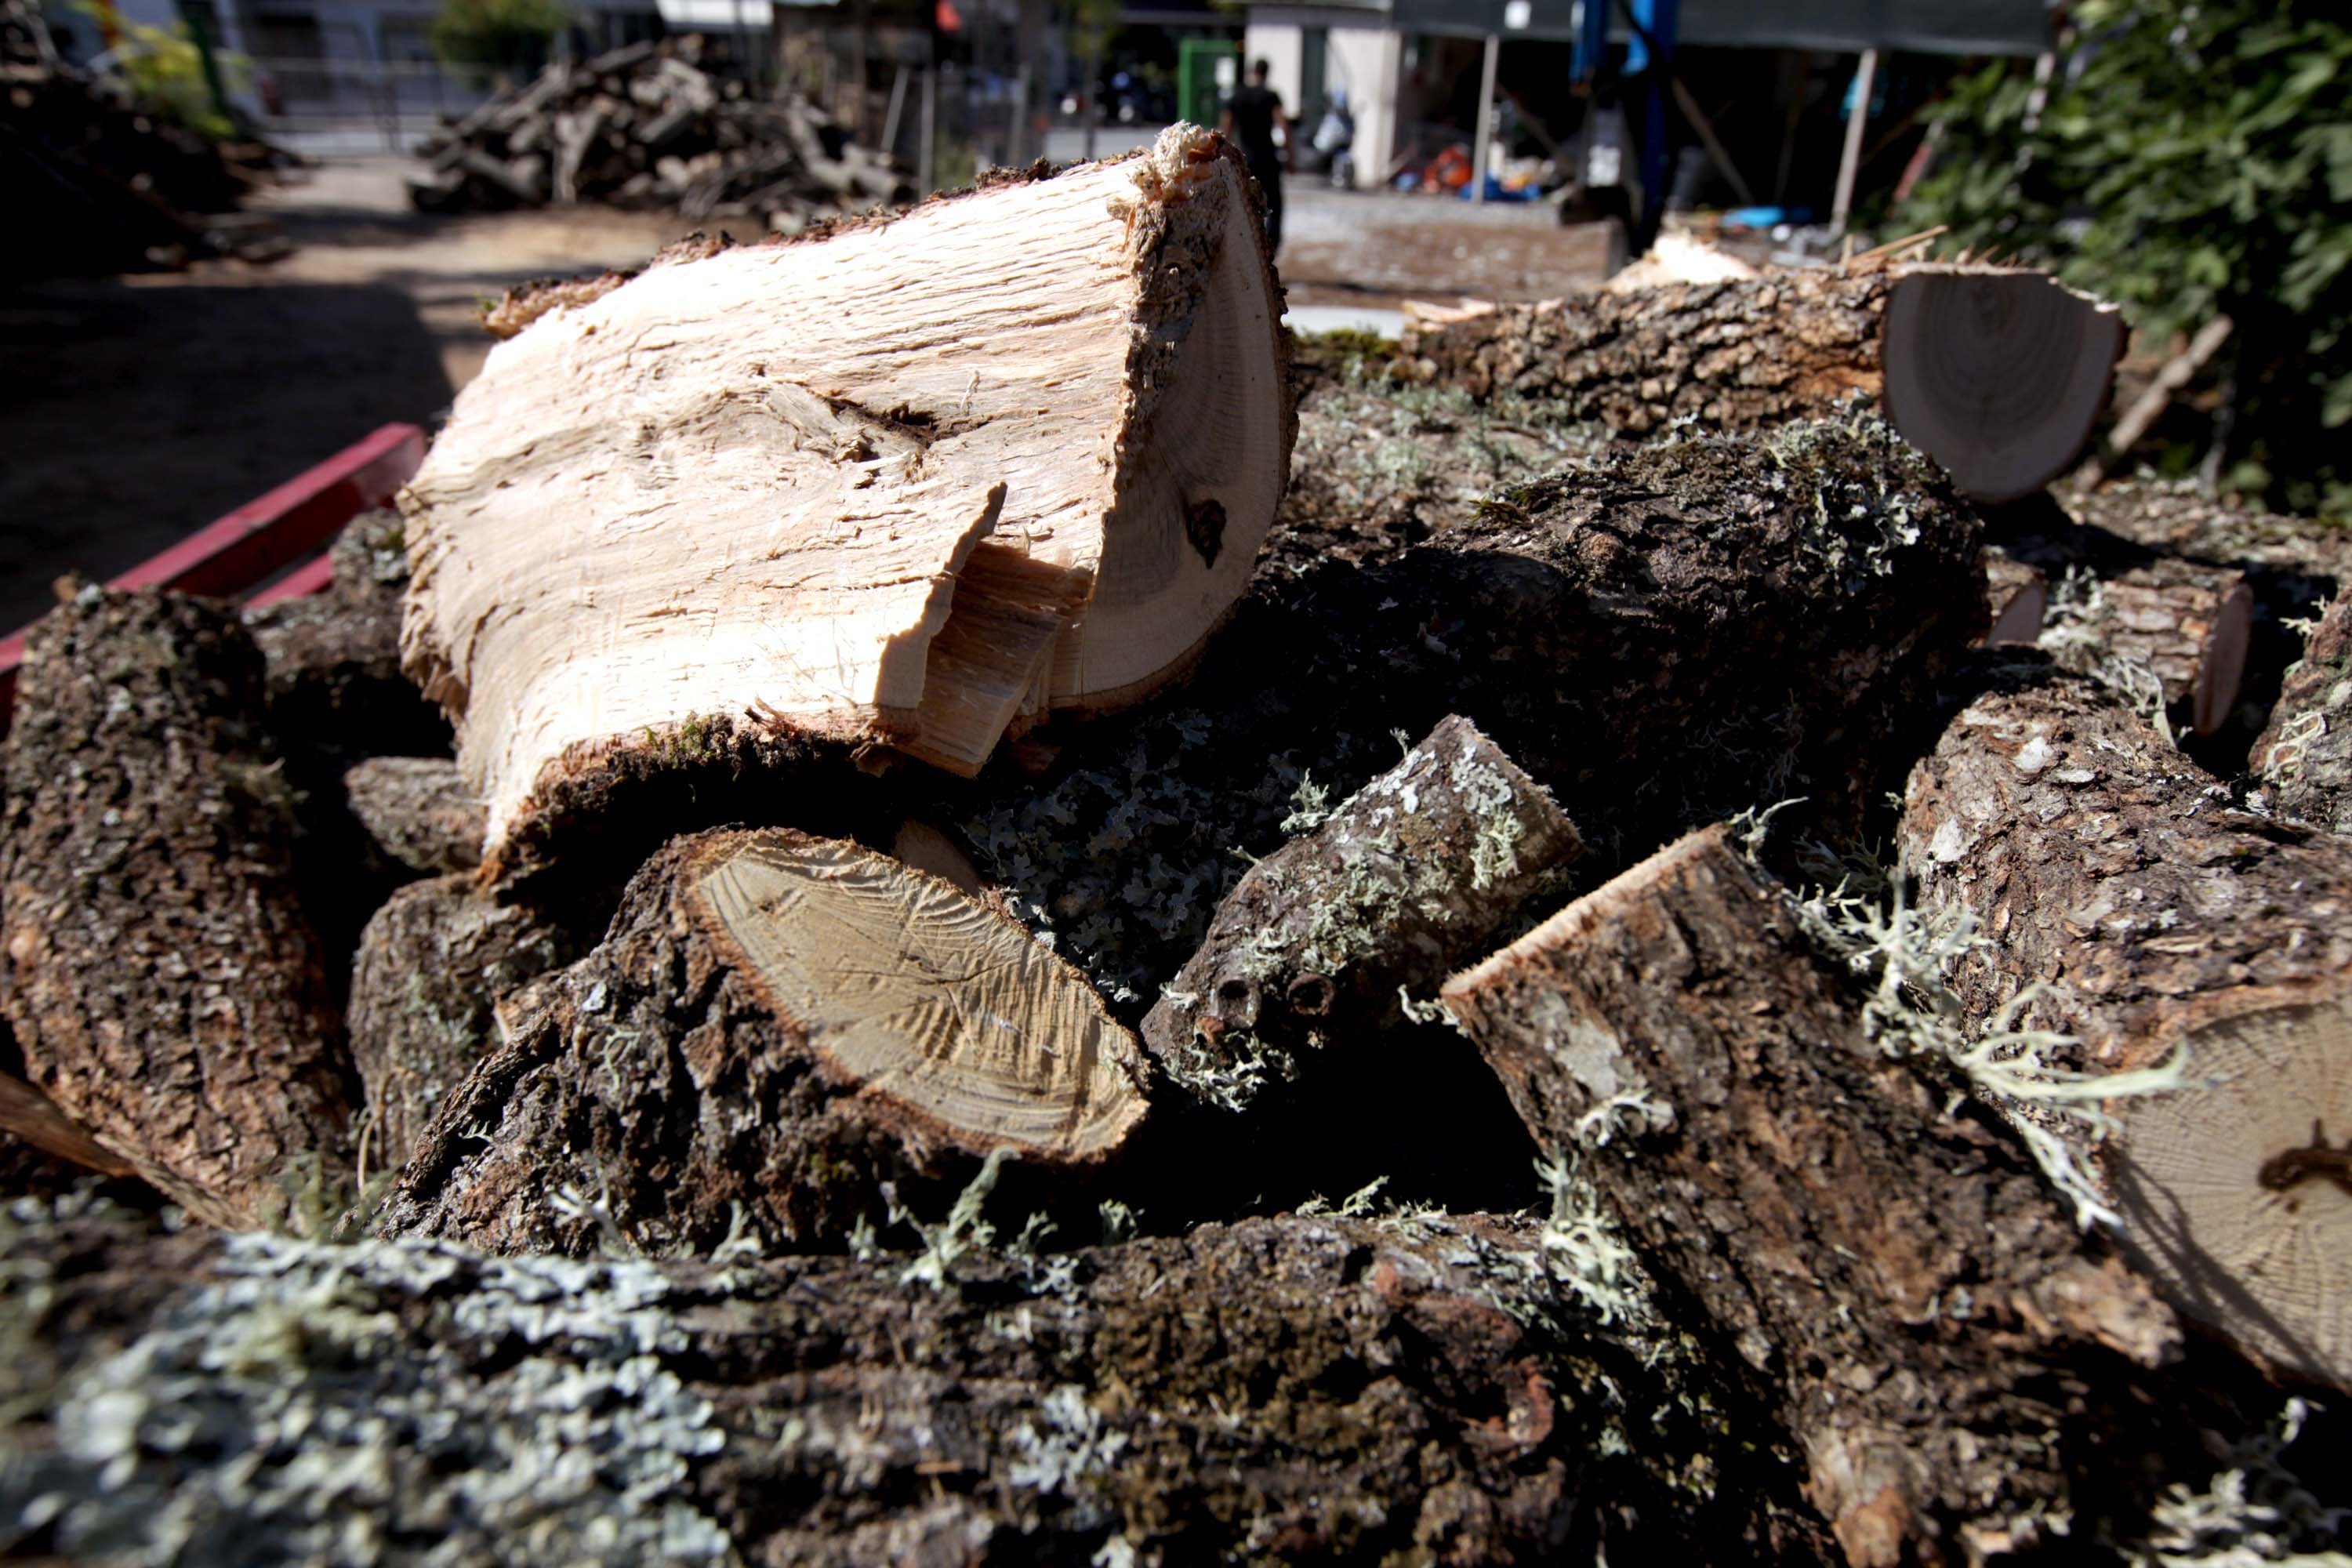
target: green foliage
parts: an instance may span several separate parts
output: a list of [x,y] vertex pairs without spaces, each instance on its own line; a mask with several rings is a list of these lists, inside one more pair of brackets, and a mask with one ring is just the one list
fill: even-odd
[[[132,23],[123,25],[118,68],[142,106],[215,141],[231,139],[236,128],[216,105],[204,71],[202,58],[184,23],[167,29]],[[247,90],[251,73],[246,58],[215,49],[214,58],[226,91],[233,95]],[[95,8],[86,4],[82,8],[94,15]]]
[[2078,39],[2037,117],[2030,76],[2010,64],[1990,66],[1956,82],[1937,117],[1938,161],[1896,220],[1906,228],[1948,224],[1958,243],[2055,267],[2065,279],[2123,305],[2134,325],[2160,341],[2226,313],[2237,326],[2225,357],[2238,382],[2231,486],[2290,510],[2352,510],[2352,467],[2336,455],[2352,411],[2352,15],[2333,0],[2084,0],[2074,11]]
[[445,0],[430,28],[430,43],[436,57],[444,62],[485,72],[515,74],[534,71],[546,62],[549,44],[566,21],[568,13],[559,0]]

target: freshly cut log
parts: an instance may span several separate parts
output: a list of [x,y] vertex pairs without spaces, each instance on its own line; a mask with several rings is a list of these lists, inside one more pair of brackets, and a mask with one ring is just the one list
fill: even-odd
[[1244,164],[1219,137],[1181,125],[1139,156],[927,204],[892,221],[660,265],[584,305],[552,310],[493,351],[403,497],[415,569],[404,636],[407,669],[458,725],[458,757],[488,805],[488,858],[572,776],[613,767],[616,752],[703,752],[737,727],[892,747],[970,775],[1006,733],[1054,710],[1108,710],[1138,700],[1186,668],[1240,595],[1282,491],[1294,430],[1275,284]]
[[2043,628],[2048,599],[2048,579],[2042,569],[1989,547],[1986,555],[1987,597],[1990,626],[1981,640],[1981,647],[2031,646],[2038,640]]
[[[1680,1344],[1598,1329],[1555,1279],[1529,1221],[1435,1215],[1395,1221],[1262,1218],[1032,1260],[968,1247],[943,1290],[908,1280],[908,1256],[683,1261],[490,1258],[437,1246],[165,1235],[122,1221],[76,1220],[0,1231],[0,1307],[28,1330],[0,1372],[0,1395],[47,1431],[120,1434],[122,1441],[29,1444],[0,1461],[0,1541],[40,1500],[41,1549],[79,1561],[348,1561],[351,1541],[427,1542],[436,1561],[789,1564],[829,1568],[898,1563],[1276,1561],[1511,1564],[1555,1559],[1816,1564],[1831,1547],[1786,1481],[1771,1437]],[[126,1399],[126,1366],[175,1397]],[[320,1477],[353,1478],[320,1508]]]
[[349,1106],[341,1026],[329,1007],[321,959],[291,877],[291,803],[268,747],[262,658],[230,606],[180,595],[84,590],[30,633],[5,753],[6,809],[0,826],[0,1006],[16,1033],[30,1079],[68,1116],[206,1223],[245,1227],[263,1222],[286,1197],[286,1186],[342,1169]]
[[1401,989],[1427,994],[1451,972],[1490,946],[1532,899],[1562,890],[1566,869],[1584,850],[1576,829],[1544,792],[1467,720],[1450,715],[1390,769],[1283,849],[1256,862],[1222,902],[1202,946],[1142,1024],[1143,1039],[1180,1085],[1236,1083],[1236,1074],[1268,1047],[1293,1054],[1364,1039],[1398,1018]]
[[2113,310],[2028,269],[1871,258],[1843,267],[1484,309],[1418,330],[1409,321],[1403,359],[1422,377],[1461,386],[1481,399],[1505,394],[1559,405],[1569,417],[1599,420],[1624,435],[1645,436],[1685,417],[1719,430],[1750,429],[1829,412],[1856,392],[1878,398],[1904,437],[1942,462],[1964,494],[1996,501],[2027,494],[2050,482],[2079,453],[2106,400],[2124,331]]
[[2185,1050],[2189,1090],[2108,1100],[2117,1131],[2099,1153],[2099,1173],[2121,1217],[2120,1241],[2186,1315],[2274,1368],[2352,1387],[2352,1186],[2340,1179],[2352,1122],[2352,841],[2231,807],[2227,793],[2115,700],[2077,679],[2012,679],[1966,706],[1909,781],[1898,841],[1927,910],[1966,910],[1991,940],[1969,952],[1953,982],[1978,1018],[2017,1006],[2016,1026],[2078,1036],[2072,1067],[2095,1075],[2159,1066]]
[[2278,810],[2340,833],[2352,833],[2352,586],[2335,597],[2312,634],[2300,661],[2289,669],[2269,722],[2252,749],[2252,763]]
[[453,873],[398,889],[364,928],[355,959],[349,1007],[351,1044],[367,1109],[357,1156],[361,1173],[400,1169],[442,1103],[500,1040],[496,1005],[526,983],[574,961],[578,948],[564,930],[529,906],[496,901],[468,875]]
[[384,756],[365,759],[345,772],[343,782],[349,809],[381,850],[404,865],[429,875],[478,868],[486,819],[483,805],[453,759],[432,757]]
[[2212,735],[2230,721],[2243,680],[2252,625],[2252,597],[2242,573],[2172,559],[2091,580],[2084,595],[2061,595],[2040,642],[2063,668],[2099,677],[2129,690],[2149,676],[2167,708],[2178,708],[2182,729],[2194,735]]
[[1000,1148],[1034,1167],[1066,1173],[1097,1167],[1118,1152],[1145,1114],[1143,1057],[1085,980],[1015,922],[936,879],[853,844],[774,830],[719,832],[677,840],[633,879],[604,943],[538,989],[536,1009],[507,1009],[504,1041],[447,1100],[384,1210],[383,1233],[446,1236],[494,1251],[594,1251],[609,1225],[646,1251],[709,1250],[740,1230],[802,1247],[838,1243],[859,1220],[880,1224],[891,1200],[968,1177]]
[[2043,1543],[2036,1521],[2069,1512],[2079,1443],[2122,1437],[2140,1374],[2178,1352],[2178,1324],[2145,1280],[2084,1241],[2024,1150],[1989,1116],[1948,1110],[1952,1091],[1872,1043],[1850,984],[1816,957],[1783,892],[1748,864],[1716,826],[1685,837],[1574,904],[1446,986],[1444,998],[1505,1082],[1530,1131],[1601,1193],[1649,1268],[1688,1294],[1712,1333],[1756,1371],[1801,1450],[1808,1498],[1828,1519],[1847,1561],[1863,1568],[1933,1559],[1972,1562]]

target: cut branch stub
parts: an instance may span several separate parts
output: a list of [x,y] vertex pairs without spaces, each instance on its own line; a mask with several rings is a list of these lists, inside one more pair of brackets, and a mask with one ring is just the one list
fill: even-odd
[[2128,1248],[2185,1313],[2268,1365],[2352,1387],[2352,1188],[2335,1178],[2336,1152],[2352,1138],[2352,841],[2231,807],[2226,792],[2124,707],[2090,684],[2058,676],[1991,692],[1965,708],[1910,779],[1898,839],[1928,910],[1965,909],[1992,940],[1970,950],[1954,981],[1975,1016],[1989,1020],[2032,984],[2043,986],[2017,1007],[2017,1026],[2079,1036],[2073,1066],[2095,1075],[2159,1067],[2185,1050],[2185,1089],[2106,1101],[2118,1128],[2099,1162]]
[[2252,599],[2242,573],[2179,560],[2163,559],[2098,579],[2083,598],[2061,598],[2042,637],[2042,644],[2063,668],[2096,676],[2140,699],[2131,683],[2150,681],[2189,733],[2210,736],[2228,722],[2243,680],[2252,625]]
[[2043,627],[2048,598],[2047,574],[2040,568],[1989,547],[1986,553],[1987,603],[1990,625],[1979,642],[1983,647],[2032,646],[2038,640]]
[[385,1229],[451,1236],[492,1249],[593,1250],[609,1224],[644,1247],[712,1248],[746,1223],[764,1239],[803,1247],[839,1241],[858,1219],[883,1220],[887,1186],[970,1176],[983,1155],[1007,1148],[1026,1166],[1066,1172],[1097,1165],[1119,1149],[1145,1114],[1142,1056],[1082,977],[1018,925],[936,879],[852,844],[777,831],[724,831],[675,841],[633,879],[605,942],[576,965],[531,987],[499,1010],[506,1040],[446,1101],[386,1209]]
[[820,238],[667,261],[583,304],[553,309],[493,352],[404,497],[415,565],[404,637],[407,668],[457,722],[459,759],[488,801],[492,851],[569,776],[739,719],[855,745],[877,741],[969,775],[1003,736],[1054,709],[1105,710],[1136,701],[1182,671],[1241,593],[1284,486],[1294,430],[1276,291],[1245,166],[1219,137],[1179,125],[1139,157],[986,188]]

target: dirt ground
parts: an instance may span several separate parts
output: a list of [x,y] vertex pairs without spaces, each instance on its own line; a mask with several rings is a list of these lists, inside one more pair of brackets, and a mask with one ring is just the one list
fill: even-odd
[[[431,422],[478,369],[491,342],[475,324],[479,301],[527,279],[636,265],[688,227],[675,218],[588,209],[444,218],[410,212],[401,184],[404,159],[340,159],[259,201],[299,248],[277,265],[205,262],[184,273],[39,282],[0,295],[0,632],[31,619],[48,606],[52,580],[71,570],[100,580],[119,573],[392,420]],[[1559,227],[1547,209],[1332,191],[1294,181],[1280,268],[1294,305],[1391,306],[1406,298],[1539,298],[1599,277],[1606,247],[1600,229]]]

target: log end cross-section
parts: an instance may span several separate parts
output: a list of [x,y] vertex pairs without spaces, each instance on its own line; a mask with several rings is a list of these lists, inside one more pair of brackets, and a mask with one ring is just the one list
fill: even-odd
[[1116,709],[1182,673],[1240,595],[1284,487],[1294,427],[1275,279],[1244,165],[1219,137],[1179,125],[1140,156],[929,203],[898,218],[803,241],[678,257],[583,303],[551,310],[492,353],[404,496],[415,569],[404,635],[406,667],[457,724],[459,759],[488,804],[491,850],[567,777],[703,725],[747,721],[856,745],[878,742],[960,773],[975,773],[1001,738],[1055,709]]
[[502,1019],[506,1039],[445,1102],[386,1209],[387,1232],[445,1235],[494,1250],[593,1250],[609,1226],[647,1249],[707,1250],[747,1226],[765,1242],[805,1247],[838,1243],[860,1218],[882,1220],[886,1184],[908,1202],[924,1184],[960,1184],[999,1148],[1045,1175],[1097,1167],[1121,1147],[1145,1114],[1142,1053],[1082,977],[1018,925],[942,881],[859,846],[782,831],[730,830],[677,840],[635,878],[606,940],[578,964],[544,981]]

